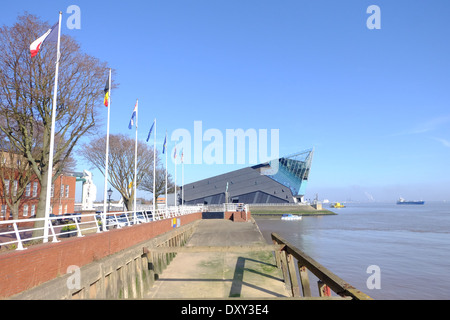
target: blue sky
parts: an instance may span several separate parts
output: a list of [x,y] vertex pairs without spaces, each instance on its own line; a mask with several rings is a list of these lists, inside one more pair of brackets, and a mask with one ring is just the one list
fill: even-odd
[[[449,1],[390,1],[374,0],[320,1],[212,0],[104,1],[21,1],[1,3],[0,24],[13,25],[17,15],[27,11],[52,24],[57,21],[59,11],[63,12],[63,33],[76,38],[85,52],[109,63],[117,72],[118,89],[112,92],[111,133],[135,134],[127,128],[136,98],[139,98],[139,139],[145,140],[153,118],[158,118],[158,143],[161,148],[165,129],[170,135],[175,129],[184,128],[193,133],[194,121],[202,121],[203,130],[217,129],[225,135],[226,129],[280,129],[279,155],[288,155],[314,146],[315,152],[306,198],[314,198],[315,194],[333,201],[360,200],[393,201],[401,196],[409,199],[450,200],[450,57],[448,12],[450,7]],[[237,169],[246,165],[192,165],[185,165],[185,183]],[[381,30],[369,30],[365,24],[370,15],[365,10],[374,3],[381,9]],[[68,30],[65,23],[70,16],[65,10],[74,3],[81,9],[81,29]],[[93,170],[99,201],[103,195],[103,178],[97,170]],[[80,159],[77,166],[80,171],[90,167]],[[170,163],[169,170],[173,173],[174,165]]]

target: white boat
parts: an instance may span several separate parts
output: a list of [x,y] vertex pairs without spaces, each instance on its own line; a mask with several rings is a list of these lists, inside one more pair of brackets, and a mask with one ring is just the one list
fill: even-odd
[[290,214],[283,214],[283,217],[282,215],[281,220],[286,220],[291,221],[298,220],[302,220],[302,216]]

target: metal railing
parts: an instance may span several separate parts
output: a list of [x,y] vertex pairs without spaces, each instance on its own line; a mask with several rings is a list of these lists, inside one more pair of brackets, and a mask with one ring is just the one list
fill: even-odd
[[[43,218],[38,218],[11,220],[0,221],[0,247],[15,247],[16,250],[26,250],[25,245],[33,241],[60,242],[59,238],[75,236],[80,237],[84,237],[86,233],[96,232],[99,233],[115,228],[129,227],[135,224],[148,223],[160,220],[173,218],[193,213],[200,212],[197,206],[176,206],[155,210],[155,212],[149,211],[131,211],[108,213],[104,216],[101,214],[76,214],[57,216],[51,217],[47,219]],[[48,229],[48,239],[44,235],[33,236],[33,232],[41,230],[42,235],[47,227]],[[43,227],[34,227],[35,223],[41,221]],[[103,220],[105,223],[105,228],[103,228]],[[47,220],[48,225],[45,225]]]
[[206,211],[212,212],[216,211],[231,212],[248,212],[250,207],[246,204],[240,203],[222,203],[224,204],[210,205],[199,205],[199,209],[200,207],[203,212],[208,212]]
[[304,202],[299,202],[295,203],[258,203],[250,204],[250,209],[253,205],[253,207],[280,207],[278,206],[287,207],[293,207],[306,206],[310,205],[310,203]]
[[293,297],[312,297],[308,270],[318,278],[318,288],[320,297],[331,297],[331,291],[335,292],[339,298],[347,298],[357,300],[371,300],[372,298],[360,291],[356,289],[340,278],[316,261],[291,244],[276,233],[272,233],[272,240],[274,244],[280,246],[280,250],[275,251],[277,265],[282,271],[286,287],[291,292]]

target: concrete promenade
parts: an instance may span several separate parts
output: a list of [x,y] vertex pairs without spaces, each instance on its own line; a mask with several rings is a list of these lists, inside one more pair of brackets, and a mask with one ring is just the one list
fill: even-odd
[[[234,222],[227,220],[201,220],[198,225],[192,237],[185,247],[216,247],[207,252],[180,252],[162,273],[160,277],[148,293],[146,298],[155,299],[223,299],[240,297],[248,299],[289,297],[289,293],[285,288],[281,272],[276,266],[275,259],[272,252],[264,248],[267,244],[257,226],[252,222]],[[252,246],[257,250],[235,250],[239,246]],[[228,246],[235,247],[233,251],[223,249]]]

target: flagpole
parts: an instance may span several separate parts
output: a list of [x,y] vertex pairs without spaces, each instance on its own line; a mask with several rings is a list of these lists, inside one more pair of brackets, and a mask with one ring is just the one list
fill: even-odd
[[136,129],[135,148],[135,164],[134,181],[133,185],[134,189],[134,207],[133,205],[134,213],[134,222],[136,225],[136,197],[137,177],[137,153],[138,133],[138,99],[136,102]]
[[51,134],[50,139],[49,160],[47,178],[47,184],[45,210],[45,217],[44,236],[43,241],[44,243],[48,242],[50,209],[51,191],[53,171],[54,145],[55,126],[56,118],[57,93],[58,89],[59,59],[60,61],[60,43],[61,27],[62,13],[60,10],[59,15],[58,35],[57,48],[57,57],[55,73],[55,79],[53,101],[52,111],[52,115]]
[[153,219],[155,219],[156,215],[156,173],[156,138],[157,130],[156,117],[154,121],[155,125],[154,142],[154,159],[153,178],[154,176],[153,183],[153,195],[154,197],[153,202]]
[[182,151],[181,161],[182,167],[182,190],[181,188],[182,194],[181,193],[182,202],[182,208],[184,208],[184,165],[183,150]]
[[177,162],[176,151],[176,147],[175,150],[174,158],[175,166],[175,171],[174,188],[174,199],[175,211],[177,208]]
[[109,80],[108,105],[107,128],[106,145],[105,164],[105,168],[104,191],[104,201],[103,206],[102,223],[102,227],[103,231],[107,231],[106,224],[107,201],[107,189],[108,181],[109,159],[109,140],[110,124],[110,120],[111,98],[111,78],[112,72],[110,68],[109,75]]
[[[166,212],[166,219],[168,216],[168,206],[167,183],[168,179],[167,166],[167,150],[165,150],[166,158],[166,166],[165,183],[165,194]],[[166,132],[165,143],[167,143],[167,129]]]

